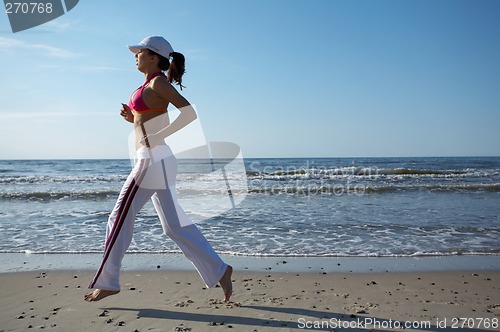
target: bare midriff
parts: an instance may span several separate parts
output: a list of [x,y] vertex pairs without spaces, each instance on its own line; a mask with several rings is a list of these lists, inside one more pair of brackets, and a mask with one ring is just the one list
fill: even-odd
[[[146,135],[155,134],[170,124],[168,113],[165,108],[161,109],[153,109],[145,111],[137,112],[133,111],[134,115],[134,126],[135,134],[136,148],[143,146],[139,141]],[[165,144],[164,142],[159,144]]]

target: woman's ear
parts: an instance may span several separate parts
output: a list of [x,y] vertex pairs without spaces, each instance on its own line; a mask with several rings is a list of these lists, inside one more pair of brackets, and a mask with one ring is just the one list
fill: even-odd
[[[156,54],[151,54],[151,62],[155,62],[155,60],[157,64],[159,63],[160,59],[158,55]],[[156,57],[156,61],[155,59]]]

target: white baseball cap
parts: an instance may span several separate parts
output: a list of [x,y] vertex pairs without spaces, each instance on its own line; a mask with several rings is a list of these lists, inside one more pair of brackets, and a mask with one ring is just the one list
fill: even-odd
[[142,49],[147,49],[151,50],[168,59],[170,55],[174,51],[171,45],[167,40],[160,36],[150,36],[143,39],[138,45],[131,45],[127,47],[134,53],[138,53]]

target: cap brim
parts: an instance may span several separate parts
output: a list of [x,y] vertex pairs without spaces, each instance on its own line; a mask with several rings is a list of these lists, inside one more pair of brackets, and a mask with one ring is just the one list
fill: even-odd
[[129,45],[128,47],[130,51],[134,53],[138,53],[141,50],[145,48],[147,48],[143,45]]

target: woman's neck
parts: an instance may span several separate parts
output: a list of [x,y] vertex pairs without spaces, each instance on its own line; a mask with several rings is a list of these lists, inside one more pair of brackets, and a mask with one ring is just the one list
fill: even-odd
[[161,71],[159,68],[153,68],[149,69],[145,71],[144,70],[145,80],[146,80],[150,79],[152,76]]

